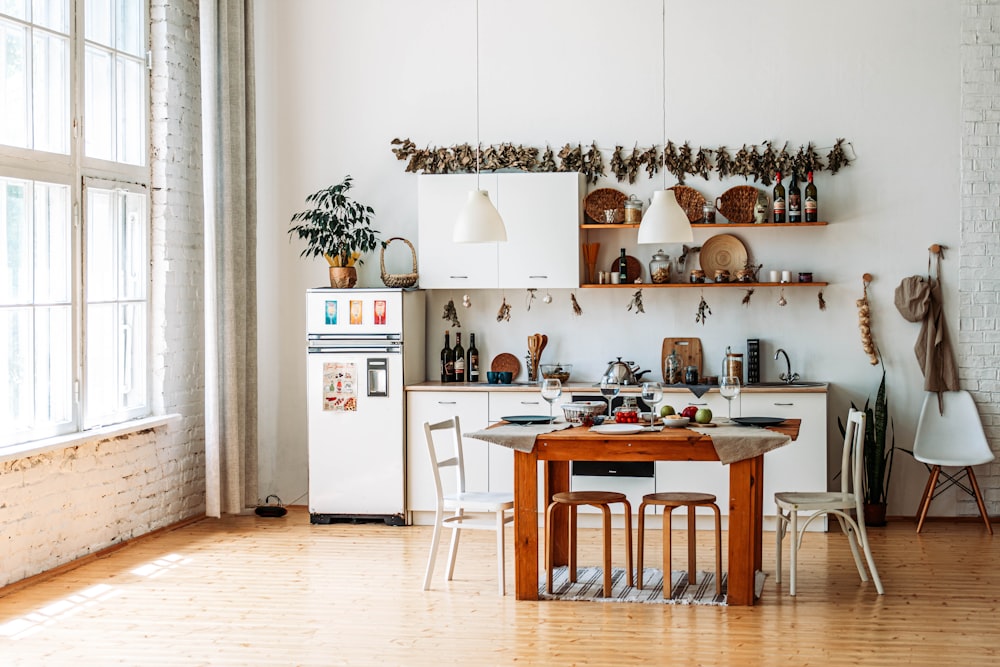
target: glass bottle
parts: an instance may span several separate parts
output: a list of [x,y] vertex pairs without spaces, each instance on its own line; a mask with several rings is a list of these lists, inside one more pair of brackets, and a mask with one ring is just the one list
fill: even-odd
[[475,333],[470,333],[470,345],[467,352],[466,371],[468,382],[480,382],[479,361],[479,352],[476,346],[475,337]]
[[465,350],[461,343],[461,333],[456,331],[456,343],[453,351],[454,359],[454,373],[456,382],[466,382],[465,369]]
[[657,284],[665,284],[671,282],[671,274],[672,266],[670,258],[661,248],[652,257],[649,263],[649,269],[651,282]]
[[797,223],[802,222],[801,190],[800,189],[797,175],[797,171],[793,168],[791,179],[788,190],[787,211],[787,219],[789,223]]
[[441,383],[454,382],[454,352],[450,345],[450,331],[446,329],[445,334],[444,346],[441,351],[440,355],[441,363]]
[[773,191],[773,202],[772,206],[773,212],[773,223],[784,223],[786,220],[786,212],[785,189],[781,182],[781,173],[779,170],[775,177],[775,185]]
[[671,385],[678,384],[682,381],[681,361],[675,347],[668,356],[666,362],[666,370],[664,374],[664,378],[666,383]]
[[813,173],[811,170],[807,175],[808,182],[805,189],[804,212],[804,218],[806,222],[814,222],[818,221],[818,208],[817,189],[813,181]]
[[619,267],[619,280],[621,284],[627,283],[627,264],[626,249],[622,247],[620,252]]

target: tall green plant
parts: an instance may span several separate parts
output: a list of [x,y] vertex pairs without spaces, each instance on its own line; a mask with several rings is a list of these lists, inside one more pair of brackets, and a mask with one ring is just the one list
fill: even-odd
[[351,199],[347,194],[352,186],[352,177],[348,174],[341,183],[333,185],[308,196],[305,201],[315,207],[294,214],[290,220],[298,223],[288,230],[289,234],[297,234],[298,238],[306,242],[306,247],[299,256],[324,256],[331,266],[349,266],[355,263],[364,264],[360,254],[374,250],[377,246],[377,232],[370,227],[374,212],[372,208]]
[[[873,406],[870,397],[866,400],[863,410],[866,416],[865,436],[863,446],[864,466],[863,497],[865,504],[882,504],[887,502],[895,443],[893,430],[891,441],[887,442],[891,419],[889,415],[886,384],[886,372],[883,365],[883,372]],[[838,423],[842,436],[845,432],[845,426],[838,417]],[[857,408],[852,401],[852,408]]]

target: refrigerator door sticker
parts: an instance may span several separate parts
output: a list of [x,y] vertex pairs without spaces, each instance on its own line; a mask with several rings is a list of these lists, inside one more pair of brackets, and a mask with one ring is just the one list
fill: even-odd
[[356,364],[352,363],[326,362],[323,366],[323,380],[324,384],[323,401],[323,411],[334,411],[357,412],[356,381]]
[[386,300],[375,300],[374,305],[374,325],[386,325]]
[[329,300],[325,302],[325,324],[330,325],[337,325],[337,300],[329,301]]
[[362,300],[350,300],[350,325],[358,325],[362,324]]

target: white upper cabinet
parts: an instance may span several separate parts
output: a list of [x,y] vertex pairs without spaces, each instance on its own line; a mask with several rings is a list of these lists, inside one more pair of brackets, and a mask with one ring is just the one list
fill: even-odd
[[418,258],[419,286],[424,289],[527,288],[575,288],[579,286],[579,227],[582,217],[582,198],[584,179],[580,173],[493,173],[479,175],[479,189],[488,191],[506,226],[508,238],[507,243],[457,244],[452,242],[452,230],[470,192],[476,189],[476,174],[419,175],[418,180]]

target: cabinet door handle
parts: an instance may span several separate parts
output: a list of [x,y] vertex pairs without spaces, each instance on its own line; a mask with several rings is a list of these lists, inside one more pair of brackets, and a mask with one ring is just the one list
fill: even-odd
[[523,405],[538,405],[541,403],[538,401],[521,401],[520,403]]
[[549,277],[546,275],[529,275],[529,279],[546,279]]
[[689,405],[707,405],[707,403],[705,402],[689,402]]
[[452,279],[468,279],[468,275],[450,275],[449,277]]
[[440,405],[455,405],[457,401],[438,401],[437,403]]
[[776,402],[772,405],[779,406],[792,406],[796,405],[793,402],[783,403]]

